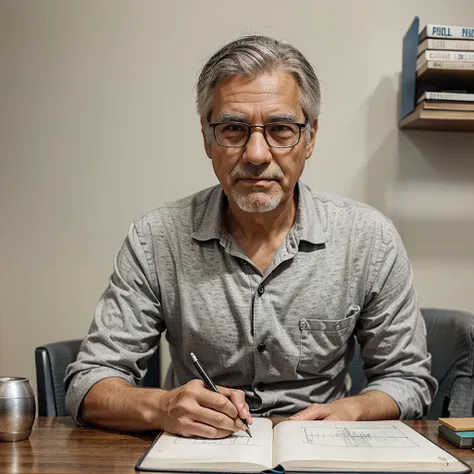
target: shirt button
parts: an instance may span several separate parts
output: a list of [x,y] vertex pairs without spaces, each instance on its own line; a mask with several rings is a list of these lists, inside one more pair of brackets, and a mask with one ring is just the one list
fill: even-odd
[[260,343],[257,348],[260,353],[264,352],[266,348],[266,344],[264,343]]
[[260,296],[262,296],[265,290],[265,289],[263,285],[260,285],[258,288],[258,292]]
[[265,391],[265,387],[263,383],[258,383],[256,387],[257,389],[258,390],[262,392]]

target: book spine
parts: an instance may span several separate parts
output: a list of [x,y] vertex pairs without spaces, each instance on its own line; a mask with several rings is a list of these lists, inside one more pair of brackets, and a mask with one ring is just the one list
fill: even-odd
[[474,27],[466,27],[456,26],[440,25],[428,24],[423,30],[420,36],[420,39],[428,38],[463,39],[467,39],[474,40]]
[[440,424],[438,428],[438,433],[449,441],[457,446],[462,448],[466,448],[473,447],[473,443],[474,437],[465,437],[461,436],[461,432],[456,432],[451,430],[445,426]]
[[433,50],[428,50],[423,53],[421,57],[426,58],[426,60],[430,60],[437,61],[435,60],[448,61],[474,61],[474,52],[469,52]]
[[474,51],[474,40],[458,40],[450,39],[452,40],[436,39],[426,39],[418,45],[418,55],[422,53],[427,50],[446,50],[469,51]]
[[427,60],[426,58],[420,57],[417,61],[417,71],[425,66],[429,69],[439,69],[456,71],[463,70],[470,70],[474,71],[474,61],[471,62],[467,61],[435,61]]
[[433,92],[427,91],[421,96],[419,101],[424,100],[435,100],[446,101],[467,102],[474,102],[474,94],[462,93]]

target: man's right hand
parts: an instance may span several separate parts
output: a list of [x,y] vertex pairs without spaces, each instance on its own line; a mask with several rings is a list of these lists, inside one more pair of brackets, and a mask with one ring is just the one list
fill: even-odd
[[192,380],[184,385],[168,392],[160,392],[158,407],[160,411],[161,427],[166,431],[188,437],[193,436],[208,438],[220,438],[240,430],[245,431],[245,427],[240,418],[246,419],[247,423],[252,424],[249,408],[245,401],[244,393],[240,390],[218,387],[219,393],[214,392],[206,388],[201,380]]
[[249,408],[245,401],[244,393],[240,390],[218,387],[220,393],[216,393],[206,388],[201,380],[193,380],[180,387],[170,391],[153,388],[139,388],[120,378],[111,378],[99,380],[87,393],[81,406],[81,417],[84,422],[104,428],[126,431],[141,431],[162,429],[172,433],[184,436],[198,436],[208,438],[216,438],[223,437],[245,428],[240,418],[246,419],[247,423],[252,424]]

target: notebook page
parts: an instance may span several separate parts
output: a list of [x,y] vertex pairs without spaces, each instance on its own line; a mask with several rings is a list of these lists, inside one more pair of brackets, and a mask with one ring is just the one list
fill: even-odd
[[253,424],[249,426],[253,437],[249,437],[245,432],[235,433],[225,438],[212,440],[201,438],[188,438],[177,436],[167,433],[162,434],[158,440],[152,447],[139,467],[145,468],[164,469],[180,468],[184,470],[205,467],[209,469],[214,469],[218,466],[226,466],[231,470],[239,470],[237,465],[244,463],[249,465],[251,470],[251,465],[271,467],[272,455],[272,424],[270,420],[261,418],[253,418]]
[[395,470],[411,466],[426,466],[426,471],[449,470],[448,465],[452,464],[460,471],[464,470],[463,466],[452,456],[400,421],[350,422],[306,421],[287,421],[276,425],[274,432],[274,464],[284,464],[288,467],[316,465],[320,467],[353,470]]

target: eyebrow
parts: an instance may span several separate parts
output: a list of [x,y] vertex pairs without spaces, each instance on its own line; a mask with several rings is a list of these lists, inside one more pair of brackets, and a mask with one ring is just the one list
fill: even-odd
[[[243,114],[239,114],[234,112],[225,111],[221,111],[218,116],[216,121],[221,122],[240,122],[247,123],[247,122]],[[286,122],[296,122],[297,120],[296,115],[291,112],[286,113],[282,113],[270,115],[265,123]]]
[[245,122],[245,118],[243,115],[233,112],[225,111],[221,111],[218,115],[218,116],[216,121],[221,122]]
[[293,122],[297,121],[296,116],[294,113],[288,112],[290,113],[287,113],[271,115],[267,118],[267,122],[265,123],[284,122]]

